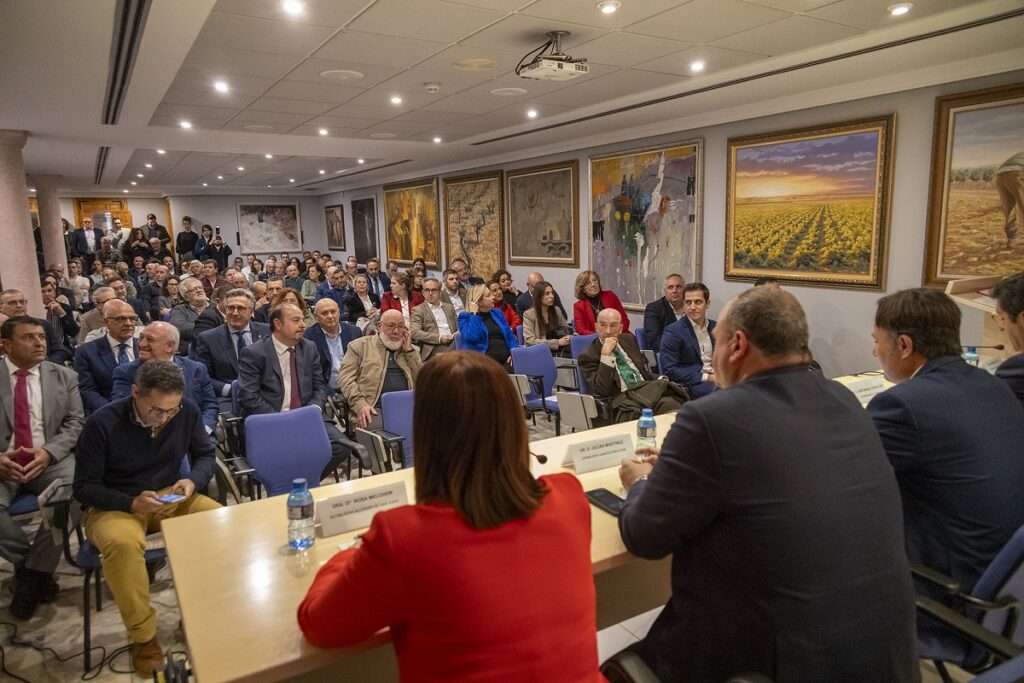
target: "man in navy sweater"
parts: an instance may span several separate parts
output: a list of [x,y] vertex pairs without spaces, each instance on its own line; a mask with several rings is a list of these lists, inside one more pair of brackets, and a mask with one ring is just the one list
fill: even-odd
[[[76,449],[77,464],[73,487],[75,496],[86,509],[85,528],[88,537],[100,551],[104,575],[133,642],[132,659],[135,674],[148,679],[163,662],[163,652],[157,640],[155,612],[149,602],[147,569],[144,557],[146,532],[158,530],[162,519],[219,508],[217,503],[195,491],[207,485],[215,469],[215,449],[205,430],[199,406],[184,396],[185,386],[182,373],[173,362],[154,360],[144,363],[135,375],[130,397],[107,404],[87,420]],[[184,455],[191,459],[190,472],[185,464]]]

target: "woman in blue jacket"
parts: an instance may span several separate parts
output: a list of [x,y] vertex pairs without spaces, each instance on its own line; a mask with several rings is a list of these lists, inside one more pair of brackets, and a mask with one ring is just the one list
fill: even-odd
[[517,346],[516,337],[502,313],[494,308],[490,292],[485,285],[473,285],[466,294],[467,308],[458,315],[457,323],[461,337],[461,342],[464,349],[480,351],[510,370],[511,349]]

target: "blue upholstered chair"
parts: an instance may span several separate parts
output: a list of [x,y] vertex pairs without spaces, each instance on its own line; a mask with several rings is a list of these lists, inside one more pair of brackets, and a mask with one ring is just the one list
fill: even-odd
[[316,406],[311,405],[280,413],[250,415],[245,420],[246,459],[254,471],[252,477],[267,489],[268,497],[288,493],[295,478],[305,478],[311,487],[319,486],[321,475],[331,458],[331,445],[325,429],[322,414]]

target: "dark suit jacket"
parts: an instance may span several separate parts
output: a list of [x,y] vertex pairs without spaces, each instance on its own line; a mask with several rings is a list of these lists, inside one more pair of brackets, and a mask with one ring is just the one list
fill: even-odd
[[[224,386],[238,378],[238,359],[231,330],[223,324],[196,336],[191,358],[203,364],[206,368],[211,379],[216,396],[223,396]],[[269,325],[250,321],[250,334],[253,343],[270,336],[271,332]]]
[[[578,357],[578,363],[579,369],[588,385],[592,395],[598,398],[610,398],[622,393],[618,373],[616,369],[601,363],[601,350],[603,343],[598,336]],[[631,334],[625,333],[618,336],[619,345],[642,375],[645,380],[655,379],[654,375],[649,371],[649,365],[638,347],[635,337]]]
[[[354,323],[361,317],[365,316],[365,309],[361,300],[354,295],[344,298],[344,308],[340,311],[342,319]],[[375,308],[380,309],[380,300],[373,292],[368,292],[368,296]]]
[[913,378],[875,396],[866,408],[875,423],[901,488],[909,558],[946,574],[959,581],[967,592],[998,552],[1024,521],[1024,409],[1005,382],[955,356],[944,356],[929,360]]
[[677,321],[674,310],[665,297],[663,297],[650,303],[645,307],[643,328],[648,348],[657,352],[661,350],[661,342],[664,329],[669,325]]
[[[531,291],[524,291],[517,297],[514,308],[521,319],[525,311],[533,306],[533,299]],[[568,320],[568,316],[565,309],[562,304],[559,294],[555,290],[554,294],[555,298],[554,304],[561,312],[563,316]]]
[[390,291],[391,281],[389,276],[383,272],[378,273],[379,286],[375,285],[374,281],[367,274],[367,278],[371,293],[377,296],[378,300],[386,292]]
[[[117,359],[110,346],[108,339],[105,335],[97,339],[78,346],[75,352],[74,368],[78,374],[78,385],[86,415],[91,414],[111,401],[113,383],[113,374],[117,366]],[[130,341],[134,358],[138,358],[138,341],[133,337]]]
[[[325,384],[329,384],[331,372],[331,357],[325,334],[319,323],[306,329],[304,333],[305,338],[313,342],[319,354],[320,366],[324,379]],[[362,332],[357,326],[344,322],[340,322],[340,334],[343,352],[347,352],[349,343],[353,340],[362,336]]]
[[127,298],[126,301],[133,309],[140,320],[140,323],[144,324],[148,319],[148,311],[137,298]]
[[1007,383],[1024,406],[1024,353],[1020,353],[1006,360],[1000,365],[995,374]]
[[[182,371],[185,383],[185,392],[184,397],[193,401],[201,411],[204,425],[211,430],[216,429],[219,407],[208,372],[203,364],[175,354],[171,359]],[[131,396],[131,386],[142,361],[137,359],[131,363],[117,367],[114,371],[111,395],[113,401]]]
[[224,324],[224,320],[223,316],[215,304],[204,309],[195,320],[193,332],[194,338],[202,334],[202,333],[213,329]]
[[[84,229],[74,229],[70,234],[72,256],[79,256],[84,258],[89,256],[88,249],[88,243]],[[99,250],[101,246],[101,241],[104,235],[103,231],[98,228],[92,228],[95,237],[94,246],[95,251]],[[90,267],[93,259],[88,259]]]
[[738,384],[682,406],[662,446],[660,457],[649,477],[631,487],[618,523],[626,547],[639,558],[656,559],[672,554],[672,598],[637,649],[663,681],[722,681],[739,672],[753,670],[780,681],[911,681],[919,678],[916,654],[914,596],[903,543],[899,490],[876,431],[851,393],[801,364],[759,373]]
[[[661,349],[659,358],[661,370],[669,379],[684,386],[691,387],[701,383],[703,362],[698,341],[689,318],[685,316],[665,327],[661,342]],[[714,338],[711,334],[717,323],[713,320],[708,320],[708,330],[713,350],[715,343]]]
[[[239,357],[239,400],[243,417],[248,415],[281,412],[284,395],[283,378],[272,335],[245,348]],[[299,393],[302,406],[316,405],[323,411],[327,394],[327,385],[320,367],[320,358],[315,344],[304,338],[296,347],[296,357],[299,379]]]
[[154,281],[143,284],[139,292],[139,299],[143,309],[147,314],[147,320],[153,322],[162,320],[160,309],[159,300],[162,293],[161,285]]
[[256,308],[253,314],[252,320],[267,324],[269,321],[269,316],[270,302]]
[[73,359],[73,353],[60,334],[48,321],[42,319],[44,330],[46,334],[47,344],[47,360],[62,366],[68,361]]
[[[42,421],[45,442],[42,446],[52,457],[55,462],[62,460],[73,451],[84,424],[83,408],[74,371],[64,366],[45,361],[40,366],[40,382],[43,405]],[[0,362],[0,452],[7,452],[11,447],[14,437],[13,387],[5,363]],[[17,483],[11,483],[7,486],[19,487]]]

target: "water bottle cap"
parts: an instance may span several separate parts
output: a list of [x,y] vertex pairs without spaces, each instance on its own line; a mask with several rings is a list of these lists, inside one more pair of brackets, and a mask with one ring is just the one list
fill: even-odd
[[297,478],[293,480],[293,487],[305,487],[307,484],[307,480],[304,478]]
[[976,347],[972,346],[968,346],[967,349],[968,353],[976,353]]
[[641,413],[641,417],[653,417],[653,410],[650,408],[643,408]]

